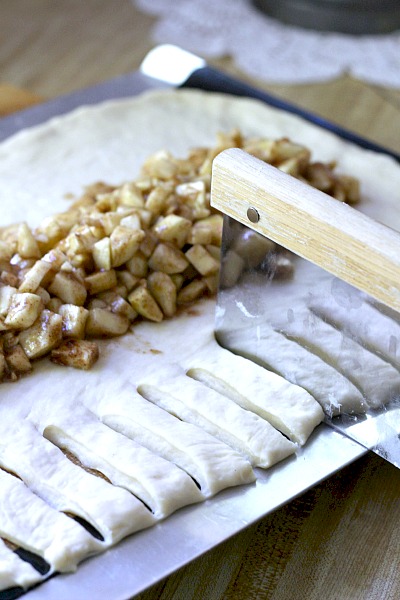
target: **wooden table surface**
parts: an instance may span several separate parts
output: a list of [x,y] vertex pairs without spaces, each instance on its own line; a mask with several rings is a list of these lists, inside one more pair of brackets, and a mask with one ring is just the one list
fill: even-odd
[[[375,455],[367,454],[355,463],[194,562],[139,596],[140,600],[250,600],[255,599],[278,600],[377,600],[400,598],[400,471]],[[154,46],[151,36],[152,18],[139,12],[129,0],[2,0],[0,8],[0,114],[6,114],[36,101],[56,96],[136,69],[148,50]],[[400,152],[400,91],[368,85],[345,76],[327,83],[290,86],[267,85],[250,79],[236,68],[228,57],[212,61],[214,65],[296,103],[393,150]]]

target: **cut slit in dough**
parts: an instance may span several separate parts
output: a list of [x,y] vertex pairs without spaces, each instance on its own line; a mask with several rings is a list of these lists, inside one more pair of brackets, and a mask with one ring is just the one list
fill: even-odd
[[[306,389],[319,403],[325,413],[329,416],[333,416],[343,413],[365,412],[367,405],[360,391],[346,378],[316,355],[272,329],[269,324],[259,327],[257,341],[252,338],[255,332],[240,334],[240,332],[234,332],[227,337],[229,346],[233,351],[237,350],[242,356],[278,373],[287,380]],[[277,347],[285,353],[277,352]],[[270,351],[271,346],[275,351]]]
[[22,481],[0,469],[0,536],[40,556],[50,565],[51,569],[49,573],[74,571],[78,563],[85,558],[101,551],[102,545],[94,538],[80,525],[70,518],[48,506],[44,501],[30,491]]
[[334,298],[326,298],[320,297],[312,300],[309,307],[315,314],[352,337],[365,347],[393,365],[396,369],[400,370],[400,326],[399,322],[389,317],[367,302],[352,307],[339,305]]
[[[104,474],[113,484],[125,488],[136,496],[153,511],[156,518],[163,518],[183,506],[201,501],[203,497],[190,477],[183,471],[136,442],[121,435],[103,423],[90,411],[81,405],[76,404],[74,411],[67,415],[57,408],[49,409],[44,418],[40,415],[31,415],[45,437],[61,448],[65,448],[78,457],[81,463]],[[145,508],[141,518],[144,528],[151,524],[151,514]]]
[[25,589],[38,583],[44,578],[29,563],[19,558],[17,554],[7,547],[5,543],[0,538],[0,592],[15,587],[20,587]]
[[98,406],[98,415],[101,420],[124,435],[137,441],[178,466],[189,474],[199,485],[202,493],[205,497],[209,497],[228,487],[249,483],[255,481],[255,476],[250,464],[244,457],[200,428],[181,421],[164,410],[152,404],[136,393],[129,399],[122,400],[116,399],[111,406]]
[[263,368],[248,359],[236,355],[220,347],[216,341],[212,340],[196,354],[184,362],[188,375],[235,401],[243,408],[254,412],[271,423],[275,427],[290,439],[300,444],[304,444],[313,430],[323,419],[323,412],[317,401],[304,389],[287,381],[282,377]]
[[[356,386],[364,396],[369,407],[376,409],[387,403],[400,392],[400,373],[392,365],[363,347],[349,336],[333,327],[307,309],[293,310],[291,320],[278,323],[274,320],[274,327],[278,327],[280,331],[318,356],[336,369]],[[347,409],[344,405],[342,413]]]
[[103,536],[105,546],[114,544],[124,537],[138,530],[151,525],[154,521],[149,512],[142,503],[126,490],[113,486],[101,478],[91,474],[73,463],[53,444],[42,436],[28,420],[15,425],[0,426],[0,466],[13,472],[20,477],[29,488],[51,506],[57,510],[71,514],[83,519],[91,525]]
[[265,420],[254,413],[243,409],[230,399],[218,393],[204,385],[188,377],[179,370],[175,373],[171,372],[171,377],[167,380],[163,377],[154,375],[150,378],[148,383],[141,383],[138,387],[139,393],[162,408],[175,415],[182,420],[197,425],[246,456],[253,465],[266,468],[282,460],[296,451],[296,446],[275,429]]

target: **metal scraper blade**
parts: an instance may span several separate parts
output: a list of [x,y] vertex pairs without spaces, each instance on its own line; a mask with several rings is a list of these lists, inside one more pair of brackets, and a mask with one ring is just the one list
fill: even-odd
[[[229,155],[227,164],[234,169],[235,177],[227,178],[225,172],[220,178],[219,165],[225,168],[224,157],[216,159],[213,175],[212,204],[235,217],[224,216],[220,285],[217,302],[215,328],[217,340],[225,348],[250,359],[308,390],[324,408],[326,422],[338,431],[400,468],[400,321],[398,312],[367,293],[277,242],[278,236],[273,226],[274,215],[269,214],[267,218],[273,237],[264,235],[265,222],[261,224],[263,232],[255,230],[263,216],[264,204],[252,202],[258,195],[248,181],[241,187],[241,173],[236,160],[244,158],[239,153],[231,164]],[[237,208],[245,198],[243,210]],[[303,239],[304,246],[314,243]],[[341,260],[340,251],[334,260]],[[254,163],[256,170],[264,167]],[[271,201],[263,197],[263,202]]]

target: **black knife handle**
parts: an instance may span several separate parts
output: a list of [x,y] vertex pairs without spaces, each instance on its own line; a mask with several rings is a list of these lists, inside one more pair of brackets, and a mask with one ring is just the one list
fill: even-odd
[[212,67],[206,66],[193,72],[181,87],[197,88],[213,92],[220,92],[238,96],[242,96],[251,97],[262,101],[274,107],[299,116],[308,121],[334,133],[340,137],[363,148],[388,155],[400,163],[400,155],[395,152],[383,147],[329,121],[282,99],[260,90],[228,75]]

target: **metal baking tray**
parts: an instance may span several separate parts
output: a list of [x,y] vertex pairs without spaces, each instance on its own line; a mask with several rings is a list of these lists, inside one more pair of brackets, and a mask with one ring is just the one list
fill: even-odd
[[[240,531],[293,499],[366,453],[365,448],[322,424],[315,431],[304,448],[278,465],[265,471],[256,468],[257,480],[255,484],[227,490],[202,504],[182,509],[164,521],[149,529],[132,536],[100,555],[84,561],[75,573],[55,576],[24,595],[27,600],[66,600],[94,597],[98,600],[126,600],[143,591]],[[175,47],[156,47],[146,58],[140,70],[14,114],[0,120],[0,139],[4,139],[20,130],[40,123],[85,104],[94,104],[110,99],[136,95],[153,88],[172,87],[195,87],[201,89],[257,98],[271,105],[296,114],[335,133],[345,139],[366,148],[388,154],[400,160],[398,155],[268,94],[262,92],[207,66],[203,60]],[[169,73],[165,66],[170,63],[170,52],[175,56],[174,64],[186,65],[179,73]],[[161,66],[162,80],[158,75],[157,66]]]

